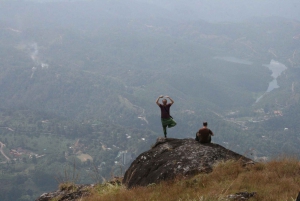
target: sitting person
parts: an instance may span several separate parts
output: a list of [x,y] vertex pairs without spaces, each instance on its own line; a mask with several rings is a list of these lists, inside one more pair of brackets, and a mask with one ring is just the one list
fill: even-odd
[[211,141],[211,136],[214,136],[213,132],[208,128],[207,127],[208,123],[207,125],[207,122],[203,122],[203,127],[200,129],[199,130],[196,135],[196,139],[195,140],[200,142],[201,143],[210,143]]

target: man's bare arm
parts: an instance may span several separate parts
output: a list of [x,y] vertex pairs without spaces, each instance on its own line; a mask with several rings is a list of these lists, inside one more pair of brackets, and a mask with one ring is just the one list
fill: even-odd
[[161,96],[157,98],[156,103],[158,106],[160,105],[159,102],[160,97],[161,99]]
[[174,100],[168,96],[164,96],[167,98],[172,102],[169,104],[173,104],[174,102]]

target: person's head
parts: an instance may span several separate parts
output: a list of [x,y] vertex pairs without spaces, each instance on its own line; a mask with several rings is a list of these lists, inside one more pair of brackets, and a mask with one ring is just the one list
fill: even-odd
[[207,127],[208,123],[207,122],[203,122],[203,126],[206,127]]
[[166,105],[167,104],[167,100],[165,99],[162,100],[163,105]]

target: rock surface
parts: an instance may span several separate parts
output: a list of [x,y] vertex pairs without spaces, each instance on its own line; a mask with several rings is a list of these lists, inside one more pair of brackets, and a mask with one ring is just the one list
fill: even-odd
[[188,139],[158,138],[157,141],[150,150],[143,153],[138,156],[126,172],[123,181],[124,184],[129,188],[137,186],[146,186],[153,183],[158,183],[163,180],[173,179],[178,176],[191,176],[200,173],[210,173],[213,169],[213,165],[220,161],[237,160],[244,164],[253,163],[252,160],[225,148],[217,144],[212,143],[206,144],[201,144],[193,139]]
[[256,192],[241,192],[227,196],[230,199],[228,200],[240,201],[244,201],[249,199],[255,196],[256,194]]
[[300,201],[300,192],[299,192],[297,197],[296,200],[296,201]]
[[90,193],[90,189],[91,189],[95,186],[93,185],[75,185],[74,188],[70,189],[58,190],[54,192],[49,193],[45,193],[40,196],[40,197],[35,200],[37,201],[49,201],[53,200],[58,201],[73,201],[89,195]]
[[98,186],[120,186],[123,178],[121,177],[114,177],[112,180],[107,182],[103,184],[97,184],[81,185],[71,184],[71,185],[67,183],[66,185],[62,184],[60,186],[60,190],[54,191],[56,192],[45,193],[35,200],[36,201],[69,201],[82,200],[83,197],[88,197],[93,189]]

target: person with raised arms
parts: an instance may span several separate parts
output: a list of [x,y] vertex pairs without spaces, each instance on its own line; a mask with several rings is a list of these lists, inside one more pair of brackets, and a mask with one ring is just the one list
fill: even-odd
[[[177,123],[175,122],[170,114],[170,108],[174,103],[173,99],[168,96],[162,96],[162,95],[157,98],[156,103],[160,108],[161,112],[161,119],[164,135],[166,139],[167,137],[167,127],[170,128],[175,127]],[[170,100],[170,103],[168,103],[167,99],[163,99],[161,105],[159,102],[160,99],[164,97],[167,98]]]

